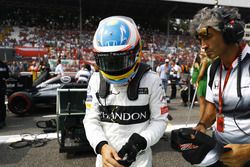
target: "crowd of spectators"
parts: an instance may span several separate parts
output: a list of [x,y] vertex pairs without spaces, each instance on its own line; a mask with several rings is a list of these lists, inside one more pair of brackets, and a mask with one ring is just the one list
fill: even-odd
[[[92,39],[94,32],[101,18],[92,16],[88,18],[84,18],[82,24],[82,30],[80,35],[80,30],[79,17],[70,13],[65,13],[62,15],[47,15],[43,13],[26,10],[17,9],[2,18],[0,25],[0,46],[9,47],[24,46],[44,48],[48,50],[47,59],[70,59],[75,60],[82,59],[86,61],[93,61],[94,59],[92,51]],[[141,27],[139,24],[139,30],[142,38],[143,50],[144,54],[143,59],[144,62],[153,63],[154,68],[161,63],[167,58],[174,59],[180,63],[188,64],[192,63],[195,53],[196,45],[194,40],[188,36],[178,35],[169,35],[165,32],[147,27]],[[20,66],[24,64],[19,62]]]

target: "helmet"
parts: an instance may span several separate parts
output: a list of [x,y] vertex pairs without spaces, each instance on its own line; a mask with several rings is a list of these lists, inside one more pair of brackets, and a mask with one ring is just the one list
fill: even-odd
[[93,49],[97,66],[99,67],[99,70],[104,79],[109,83],[116,84],[125,84],[129,82],[135,75],[138,69],[140,63],[141,49],[141,39],[136,25],[132,19],[128,17],[120,16],[113,16],[104,19],[100,22],[98,27],[95,33],[93,41]]

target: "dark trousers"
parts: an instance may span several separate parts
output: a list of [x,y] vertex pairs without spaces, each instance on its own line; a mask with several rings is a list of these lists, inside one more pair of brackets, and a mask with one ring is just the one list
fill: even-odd
[[4,92],[0,92],[0,122],[4,122],[6,117],[6,112],[5,97],[5,93]]
[[171,83],[171,94],[170,98],[173,98],[171,99],[176,98],[176,80],[172,80]]

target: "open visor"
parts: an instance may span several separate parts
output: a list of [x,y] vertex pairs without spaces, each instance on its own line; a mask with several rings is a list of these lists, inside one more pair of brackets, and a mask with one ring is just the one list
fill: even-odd
[[95,53],[95,58],[97,66],[98,65],[100,69],[101,70],[109,74],[115,75],[119,75],[123,73],[125,73],[132,68],[136,61],[136,56],[140,53],[133,51],[128,51],[126,52],[117,52],[99,53]]

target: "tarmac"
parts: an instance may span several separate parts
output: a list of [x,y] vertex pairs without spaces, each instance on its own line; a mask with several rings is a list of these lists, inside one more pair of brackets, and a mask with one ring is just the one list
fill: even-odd
[[[56,133],[51,133],[44,135],[49,139],[46,145],[37,148],[27,147],[16,149],[10,149],[9,144],[13,142],[21,139],[19,134],[38,134],[42,133],[42,130],[36,127],[36,121],[41,120],[47,120],[55,117],[55,112],[46,110],[40,110],[28,116],[23,117],[19,117],[7,111],[7,117],[6,122],[7,126],[0,130],[0,167],[29,167],[33,166],[40,167],[87,167],[95,167],[95,155],[92,153],[79,153],[75,154],[59,153],[59,146]],[[192,165],[185,161],[181,155],[181,154],[173,150],[170,146],[170,132],[175,129],[182,127],[193,127],[198,122],[199,118],[199,105],[195,104],[192,110],[190,110],[190,117],[189,122],[187,122],[188,118],[189,108],[184,106],[179,95],[177,98],[171,100],[171,103],[169,103],[169,112],[173,118],[173,120],[169,122],[164,136],[157,144],[152,147],[153,153],[153,167],[191,167]]]

